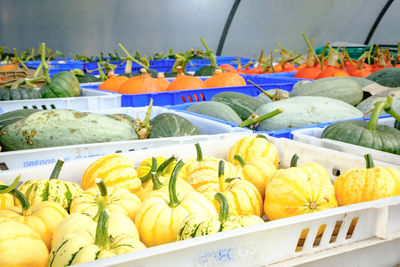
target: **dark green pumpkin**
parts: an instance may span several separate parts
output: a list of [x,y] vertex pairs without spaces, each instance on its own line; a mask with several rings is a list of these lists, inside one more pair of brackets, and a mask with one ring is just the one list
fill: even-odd
[[387,102],[380,101],[375,103],[375,108],[371,116],[369,121],[358,120],[346,121],[335,123],[324,129],[321,138],[325,138],[339,141],[387,152],[396,154],[400,154],[400,131],[392,127],[383,125],[377,125],[379,117],[383,109],[391,108],[389,107]]
[[400,87],[400,68],[386,68],[375,72],[367,77],[366,78],[375,82],[383,86],[392,87]]
[[395,119],[394,128],[395,128],[399,130],[400,130],[400,121],[396,120]]
[[[173,71],[169,72],[165,72],[164,75],[166,78],[172,78],[177,76],[177,72],[172,72]],[[193,76],[193,75],[185,71],[184,70],[184,74],[189,76]]]
[[42,98],[42,96],[39,90],[32,88],[28,88],[20,87],[22,88],[14,89],[4,88],[0,88],[0,101],[18,100],[33,99],[37,99]]
[[76,75],[77,79],[78,79],[79,83],[85,83],[100,82],[101,80],[101,79],[96,77],[96,76],[88,74],[83,74],[85,75],[81,76]]
[[80,96],[80,89],[79,82],[75,75],[71,72],[67,71],[63,71],[56,74],[51,78],[51,82],[49,84],[45,84],[40,90],[43,98],[71,97],[76,97]]
[[194,76],[210,76],[214,75],[215,71],[217,67],[212,65],[208,65],[210,66],[205,66],[198,69],[194,74]]
[[[124,73],[119,75],[121,76],[125,76],[129,78],[139,76],[143,74],[139,71],[138,72]],[[156,78],[157,78],[158,72],[152,69],[148,69],[146,70],[150,75],[151,77]]]
[[173,113],[163,113],[158,115],[151,120],[151,126],[152,124],[151,133],[149,138],[175,137],[183,136],[200,135],[201,133],[198,128],[186,119],[180,116]]

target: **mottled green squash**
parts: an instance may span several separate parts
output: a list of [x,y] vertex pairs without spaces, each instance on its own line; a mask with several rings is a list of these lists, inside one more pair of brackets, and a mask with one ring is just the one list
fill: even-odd
[[345,78],[341,78],[325,78],[316,80],[311,82],[296,84],[293,89],[290,93],[290,97],[303,96],[320,96],[332,98],[340,100],[348,103],[352,105],[356,105],[362,101],[363,97],[363,92],[362,88],[359,83],[353,80]]
[[209,101],[205,102],[198,102],[193,104],[188,108],[186,110],[191,112],[208,116],[223,120],[224,121],[235,123],[240,125],[242,121],[240,117],[238,115],[232,108],[225,104],[220,102],[212,101]]
[[46,83],[40,90],[43,98],[71,97],[80,97],[80,90],[79,81],[73,73],[69,71],[64,71],[56,74],[51,78],[51,82],[48,84]]
[[366,78],[370,80],[371,80],[383,86],[392,87],[400,87],[400,68],[387,68],[383,69],[373,73]]
[[85,83],[100,82],[101,80],[101,79],[93,75],[87,74],[82,75],[84,76],[80,76],[76,75],[77,79],[78,79],[79,83]]
[[[138,76],[142,75],[142,72],[140,71],[136,72],[126,73],[120,74],[120,76],[125,76],[129,78]],[[157,78],[158,72],[152,69],[146,69],[146,70],[150,75],[151,77],[156,78]]]
[[211,101],[215,101],[223,103],[231,107],[239,116],[242,120],[246,120],[250,115],[254,114],[256,109],[264,104],[264,103],[257,99],[245,94],[233,92],[222,92],[217,94],[212,97]]
[[198,69],[194,74],[194,76],[210,76],[214,75],[215,71],[217,67],[215,66],[210,65],[208,66],[204,66]]
[[[366,113],[370,111],[374,108],[374,103],[378,101],[385,101],[386,99],[386,97],[385,96],[381,96],[373,95],[375,96],[371,96],[364,100],[356,106],[361,112]],[[400,113],[400,96],[398,97],[393,97],[393,102],[392,107],[396,112]],[[384,110],[383,113],[386,113]]]
[[42,110],[34,113],[3,128],[0,137],[0,145],[7,150],[18,150],[70,145],[115,141],[132,140],[139,139],[135,130],[126,123],[117,120],[104,115],[86,112],[81,112],[70,110]]
[[16,110],[0,114],[0,130],[1,130],[8,125],[25,118],[30,115],[41,110],[36,109],[19,109],[21,110]]
[[151,127],[152,125],[150,137],[148,138],[174,137],[184,136],[199,135],[201,134],[198,128],[186,119],[180,116],[173,113],[163,113],[158,115],[151,120]]
[[28,88],[20,87],[22,88],[14,89],[4,88],[0,88],[0,101],[18,100],[33,99],[37,99],[42,98],[42,96],[39,90],[35,88]]
[[283,109],[282,113],[266,120],[261,122],[258,129],[265,131],[277,130],[291,128],[298,128],[310,125],[317,124],[362,117],[363,113],[356,108],[349,104],[332,98],[313,96],[298,96],[269,103],[262,105],[256,110],[256,114],[260,116],[269,113],[278,108]]

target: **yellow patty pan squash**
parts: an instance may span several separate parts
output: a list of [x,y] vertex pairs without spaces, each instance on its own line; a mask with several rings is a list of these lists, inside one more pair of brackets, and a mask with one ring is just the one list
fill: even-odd
[[141,241],[147,246],[154,246],[176,241],[178,229],[181,223],[186,216],[192,213],[203,213],[207,216],[217,216],[217,213],[213,205],[201,194],[197,192],[191,192],[187,194],[179,200],[176,193],[176,181],[178,177],[178,174],[184,163],[180,160],[175,167],[168,185],[169,190],[168,194],[161,192],[152,193],[150,197],[145,200],[136,217],[135,223],[138,229]]
[[365,155],[366,164],[366,168],[354,169],[350,169],[346,171],[337,178],[334,185],[336,196],[339,206],[347,205],[361,202],[370,201],[393,196],[400,195],[400,171],[394,168],[375,166],[374,165],[371,155]]
[[[220,159],[212,157],[207,157],[203,158],[202,151],[200,146],[197,142],[195,145],[197,153],[197,158],[194,160],[190,160],[184,165],[183,170],[183,174],[179,176],[189,183],[196,191],[200,187],[209,186],[212,188],[218,187],[218,166]],[[224,170],[226,175],[230,177],[234,177],[238,175],[238,171],[234,165],[225,161]]]
[[294,155],[291,162],[291,168],[278,170],[266,187],[264,206],[264,210],[269,219],[272,220],[310,213],[337,207],[334,188],[327,171],[323,166],[315,162],[311,162],[299,167],[297,167],[298,156]]
[[225,161],[219,161],[218,176],[218,183],[216,187],[204,186],[199,187],[197,191],[203,194],[209,201],[213,203],[217,211],[220,211],[219,202],[215,198],[216,193],[221,192],[227,199],[230,209],[230,216],[251,215],[255,215],[261,217],[263,213],[263,201],[261,195],[255,186],[251,183],[239,177],[227,177],[224,173],[224,167]]
[[263,135],[258,135],[255,137],[251,136],[242,138],[239,140],[230,148],[228,156],[228,161],[236,165],[241,165],[238,161],[234,159],[234,156],[237,155],[241,156],[245,162],[249,162],[252,158],[262,158],[266,159],[270,161],[274,164],[277,169],[279,165],[279,156],[275,145],[268,141],[268,139]]
[[[107,208],[104,200],[101,197],[98,201],[97,215],[93,216],[85,213],[74,213],[60,221],[60,222],[55,229],[53,235],[51,242],[51,247],[53,248],[59,239],[64,235],[82,230],[89,231],[89,232],[96,229],[97,222],[101,212]],[[125,215],[121,213],[109,213],[108,224],[108,231],[110,235],[114,237],[122,234],[126,234],[131,236],[139,241],[139,234],[135,224],[130,218]]]
[[212,217],[208,218],[204,216],[204,214],[193,213],[187,216],[182,223],[179,229],[178,233],[177,240],[183,240],[193,238],[198,236],[202,236],[225,231],[231,230],[242,227],[251,225],[260,224],[264,222],[260,217],[254,215],[242,216],[229,216],[229,204],[226,198],[222,193],[219,192],[215,194],[215,198],[219,205],[220,209],[219,213],[219,217]]
[[251,183],[258,189],[263,199],[265,195],[265,188],[268,183],[275,174],[277,170],[275,166],[272,162],[267,159],[259,157],[250,158],[250,159],[247,163],[240,155],[235,155],[234,158],[236,160],[241,164],[237,167],[243,178]]
[[121,213],[131,218],[131,220],[135,221],[136,214],[142,204],[142,203],[138,196],[132,193],[128,190],[124,188],[112,187],[106,187],[104,182],[100,179],[96,179],[95,182],[97,185],[97,187],[86,190],[84,194],[76,198],[72,201],[71,206],[70,213],[85,213],[90,215],[93,217],[97,214],[98,210],[98,199],[103,198],[109,212],[112,213]]
[[[6,209],[14,206],[14,197],[10,194],[9,193],[17,184],[21,176],[19,175],[14,181],[12,185],[9,186],[11,187],[7,187],[1,190],[0,191],[0,209]],[[0,185],[6,185],[1,181],[0,181]]]
[[[59,159],[56,163],[54,168],[51,174],[49,179],[30,180],[22,184],[18,189],[22,193],[23,193],[28,200],[30,205],[34,205],[44,201],[51,201],[56,202],[62,205],[65,209],[69,210],[72,199],[73,199],[83,193],[83,191],[79,185],[73,182],[61,181],[58,179],[62,167],[64,163],[64,159]],[[15,204],[19,205],[19,201]]]
[[114,187],[125,188],[134,193],[141,189],[141,182],[137,175],[134,165],[130,158],[125,156],[116,154],[104,156],[94,162],[86,169],[82,178],[81,184],[83,189],[86,190],[92,187],[96,187],[95,180],[97,178],[102,179],[107,187]]
[[110,257],[146,248],[138,239],[127,234],[122,234],[115,236],[111,236],[109,233],[109,216],[106,210],[104,210],[100,213],[95,230],[83,230],[66,234],[59,239],[51,251],[48,266],[51,267],[66,266],[93,261],[99,259]]
[[[51,240],[54,230],[59,222],[63,219],[68,216],[67,212],[59,203],[48,201],[41,202],[35,205],[31,206],[23,194],[14,188],[10,192],[20,203],[22,207],[12,207],[8,209],[4,209],[0,210],[0,218],[12,219],[27,225],[29,227],[39,235],[47,247],[50,249],[50,244]],[[8,187],[1,185],[0,189],[4,189]]]
[[39,235],[28,226],[15,220],[0,217],[0,266],[37,267],[43,267],[47,266],[49,257],[49,252],[45,244]]
[[[167,162],[171,160],[175,163],[176,156],[174,156],[169,159],[165,161],[162,165],[157,168],[157,163],[156,158],[152,157],[152,166],[149,173],[145,176],[141,178],[143,184],[142,185],[143,189],[138,193],[139,198],[143,201],[147,199],[154,192],[162,192],[168,195],[168,189],[169,191],[168,185],[170,180],[170,176],[168,177],[161,174],[164,173],[164,168],[170,166]],[[176,192],[178,199],[183,198],[187,193],[195,191],[192,186],[182,179],[177,177],[176,186]],[[173,164],[174,166],[177,164]]]

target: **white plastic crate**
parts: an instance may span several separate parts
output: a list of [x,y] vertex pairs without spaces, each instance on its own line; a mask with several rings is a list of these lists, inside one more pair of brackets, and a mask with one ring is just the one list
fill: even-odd
[[[159,114],[168,112],[177,114],[191,121],[200,131],[203,135],[194,136],[161,138],[142,140],[121,141],[115,142],[86,144],[35,149],[4,152],[0,152],[0,170],[14,169],[30,167],[40,165],[55,163],[58,158],[62,157],[67,161],[83,158],[104,156],[105,155],[118,152],[125,152],[133,150],[138,150],[167,145],[189,143],[194,143],[198,141],[212,139],[216,135],[226,133],[246,132],[251,133],[251,131],[247,128],[232,127],[226,124],[210,120],[181,112],[168,110],[162,107],[153,106],[151,119]],[[96,113],[111,114],[119,113],[126,114],[134,118],[144,119],[147,111],[147,107],[131,108],[133,107],[127,107],[123,108],[108,109],[99,111],[95,111]]]
[[121,106],[121,95],[117,94],[113,94],[97,90],[81,88],[81,97],[52,98],[33,99],[23,100],[4,101],[0,101],[0,113],[3,113],[19,109],[27,109],[31,108],[38,109],[65,109],[88,110],[96,111],[97,110],[113,108],[117,108]]
[[[400,256],[396,244],[400,244],[400,196],[375,201],[362,203],[294,217],[277,220],[258,225],[158,246],[84,264],[82,266],[162,266],[261,266],[268,265],[291,266],[299,264],[323,263],[331,260],[334,255],[337,266],[354,266],[358,261],[352,254],[364,250],[372,249],[376,246],[385,252],[385,259],[377,257],[376,253],[362,253],[359,260],[368,264],[364,266],[382,266],[378,264],[390,260],[391,264],[400,262]],[[289,167],[291,156],[295,153],[300,156],[299,165],[312,161],[320,163],[331,173],[344,172],[346,169],[365,166],[364,159],[361,157],[323,148],[317,147],[287,139],[269,137],[270,141],[276,145],[280,156],[282,167]],[[168,146],[123,153],[138,164],[141,160],[154,156],[169,156],[173,153],[184,159],[196,157],[196,152],[193,144],[183,144],[172,147]],[[226,135],[216,140],[200,141],[204,155],[225,158],[231,145],[244,135],[237,134],[233,136]],[[38,166],[16,171],[8,171],[0,173],[0,180],[10,183],[18,174],[22,174],[22,180],[44,178],[49,177],[53,166]],[[65,163],[60,179],[67,180],[79,183],[84,171],[95,159],[89,158]],[[350,224],[355,218],[359,218],[352,236],[348,234]],[[316,233],[322,225],[326,226],[322,237],[316,237]],[[301,241],[299,237],[304,229],[309,229],[306,239]],[[390,164],[376,161],[376,165],[390,166]],[[347,256],[351,259],[347,261],[341,255]],[[336,177],[332,173],[332,181]]]
[[[313,128],[309,128],[292,131],[293,139],[301,142],[313,145],[327,148],[335,150],[362,156],[368,153],[372,155],[375,160],[386,162],[400,166],[400,155],[398,155],[373,149],[355,145],[347,143],[329,139],[321,138],[322,133],[325,128],[320,128],[317,127]],[[395,122],[394,118],[391,117],[387,118],[379,119],[378,124],[381,125],[385,125],[393,127]]]

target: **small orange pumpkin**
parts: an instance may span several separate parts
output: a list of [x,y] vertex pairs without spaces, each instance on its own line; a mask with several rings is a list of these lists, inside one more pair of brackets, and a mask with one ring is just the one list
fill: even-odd
[[101,84],[100,83],[99,89],[110,91],[119,92],[119,89],[122,84],[130,78],[123,76],[112,76]]
[[119,89],[119,93],[128,94],[139,94],[157,92],[158,90],[158,84],[155,79],[150,76],[146,70],[146,69],[143,68],[140,70],[142,74],[139,76],[134,77],[130,78],[123,83],[120,87]]
[[186,75],[183,72],[182,67],[178,66],[177,69],[177,75],[173,82],[171,82],[167,89],[167,91],[187,90],[194,89],[200,89],[205,88],[205,85],[203,81],[199,78],[194,76]]
[[167,81],[165,78],[164,73],[159,73],[158,72],[156,81],[158,85],[158,91],[160,92],[167,91],[167,89],[171,82]]
[[227,72],[223,73],[221,69],[216,69],[214,75],[209,78],[205,81],[205,86],[208,88],[221,87],[242,86],[246,86],[246,82],[242,76],[236,73],[231,72]]

